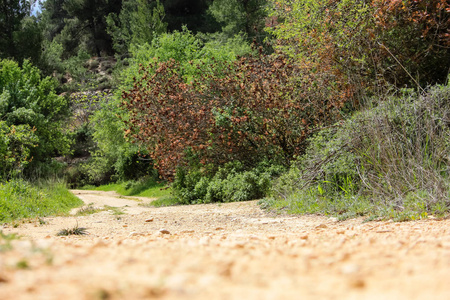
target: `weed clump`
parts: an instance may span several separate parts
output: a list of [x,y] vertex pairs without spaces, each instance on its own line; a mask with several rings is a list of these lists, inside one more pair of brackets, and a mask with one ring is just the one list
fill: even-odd
[[83,227],[79,227],[78,224],[76,227],[63,229],[57,233],[57,236],[61,236],[78,235],[88,235],[87,228]]

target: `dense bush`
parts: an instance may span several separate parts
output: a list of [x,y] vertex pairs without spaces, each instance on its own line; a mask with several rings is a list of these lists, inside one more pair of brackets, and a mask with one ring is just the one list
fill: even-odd
[[175,31],[171,33],[162,34],[154,38],[151,42],[140,44],[134,44],[130,47],[131,57],[128,61],[129,65],[120,75],[121,84],[120,89],[125,90],[132,89],[135,79],[139,79],[141,75],[139,71],[142,66],[148,66],[153,63],[158,62],[165,62],[172,59],[180,63],[182,71],[180,75],[187,81],[206,70],[197,68],[221,62],[222,66],[229,62],[236,60],[237,56],[245,55],[253,51],[240,35],[233,38],[222,38],[220,34],[212,35],[201,34],[195,35],[185,27],[181,31]]
[[[194,66],[202,64],[207,65],[212,64],[212,59],[225,63],[235,60],[237,53],[242,54],[249,52],[251,48],[239,37],[232,39],[224,40],[217,40],[215,36],[204,35],[196,36],[185,28],[180,32],[176,31],[169,34],[163,34],[155,38],[150,44],[146,43],[139,45],[133,44],[131,47],[132,55],[127,61],[128,66],[121,71],[117,78],[120,84],[114,97],[100,104],[100,108],[90,119],[90,123],[93,129],[93,139],[97,146],[90,161],[85,168],[88,173],[85,180],[91,184],[97,184],[106,180],[132,180],[147,175],[154,176],[153,162],[146,148],[130,142],[124,138],[125,126],[121,119],[127,120],[129,112],[118,107],[122,100],[121,91],[132,89],[134,78],[140,78],[139,69],[141,65],[146,65],[155,61],[166,61],[170,59],[175,59],[180,63],[182,76],[188,81],[202,71]],[[85,172],[80,169],[80,174]]]
[[66,99],[55,94],[55,83],[50,77],[42,78],[38,69],[29,64],[26,60],[20,68],[16,62],[3,59],[0,63],[0,98],[1,132],[0,161],[4,161],[0,176],[11,173],[11,171],[22,171],[24,166],[29,170],[57,155],[68,153],[70,144],[68,138],[64,132],[64,121],[67,116],[68,104]]
[[322,132],[313,138],[307,151],[291,168],[290,172],[280,178],[275,188],[279,196],[303,212],[332,212],[336,214],[345,214],[369,212],[399,219],[424,217],[429,213],[442,214],[450,209],[449,170],[450,165],[447,154],[450,150],[450,131],[449,127],[450,105],[450,86],[434,86],[427,93],[420,95],[410,91],[401,97],[393,97],[368,110],[364,110],[342,124]]
[[32,128],[28,125],[8,126],[5,121],[0,121],[0,179],[9,178],[13,177],[22,171],[29,162],[31,149],[37,146],[37,138]]
[[267,162],[262,162],[256,167],[250,170],[246,170],[245,165],[237,161],[233,161],[221,167],[214,174],[210,174],[198,164],[195,168],[192,164],[189,168],[178,168],[174,183],[172,185],[175,197],[179,199],[181,203],[187,204],[221,202],[232,202],[259,199],[266,195],[269,192],[273,178],[280,175],[285,169],[283,166],[276,166]]
[[375,37],[368,36],[380,45],[378,50],[381,60],[379,65],[384,76],[388,81],[396,84],[401,87],[406,84],[413,85],[417,83],[423,86],[438,83],[444,84],[447,79],[450,65],[450,33],[450,2],[445,0],[424,0],[392,1],[372,0],[371,3],[375,25],[371,30]]
[[161,175],[169,180],[173,178],[176,168],[187,163],[185,156],[188,152],[195,152],[201,164],[219,166],[235,160],[244,162],[249,168],[253,167],[260,161],[268,159],[280,164],[288,165],[294,156],[303,153],[307,136],[318,127],[332,123],[339,119],[346,100],[331,93],[320,91],[304,90],[305,85],[300,77],[299,69],[282,55],[261,56],[257,57],[244,57],[224,69],[223,64],[203,65],[195,67],[203,72],[186,84],[184,77],[183,66],[175,61],[156,63],[142,69],[140,77],[131,91],[123,95],[123,105],[131,114],[126,121],[128,137],[147,148]]
[[444,83],[447,77],[450,59],[448,30],[450,23],[449,2],[442,0],[396,1],[319,0],[284,1],[272,0],[272,18],[276,21],[271,24],[270,32],[277,38],[278,49],[295,57],[300,65],[316,77],[320,77],[328,74],[336,76],[334,80],[336,87],[345,82],[349,83],[354,96],[377,93],[386,88],[386,83],[394,84],[400,87],[433,84],[437,82]]

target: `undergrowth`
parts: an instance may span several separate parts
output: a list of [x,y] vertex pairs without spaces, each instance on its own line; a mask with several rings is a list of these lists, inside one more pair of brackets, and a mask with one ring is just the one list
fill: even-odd
[[19,219],[28,218],[43,217],[51,215],[59,215],[68,213],[73,208],[81,205],[84,203],[68,191],[65,184],[56,182],[31,183],[20,179],[14,179],[4,183],[0,183],[0,222],[10,222]]
[[121,195],[126,196],[135,196],[144,197],[157,198],[169,195],[171,190],[169,186],[162,182],[158,182],[153,178],[145,178],[135,181],[130,181],[115,183],[104,185],[98,187],[92,186],[84,186],[83,189],[99,190],[100,191],[115,191]]
[[159,198],[150,202],[142,204],[139,204],[139,205],[147,207],[162,207],[179,205],[183,205],[182,201],[178,198],[172,195],[168,195]]
[[427,93],[417,94],[412,91],[403,91],[403,95],[376,102],[370,108],[357,113],[351,118],[341,124],[323,130],[309,140],[310,144],[304,155],[300,156],[291,167],[289,172],[280,177],[273,189],[274,196],[261,201],[263,207],[287,210],[292,213],[333,215],[341,219],[360,216],[368,216],[372,219],[376,218],[391,219],[399,221],[421,219],[433,215],[439,217],[445,216],[450,211],[449,188],[449,178],[450,162],[448,155],[450,151],[450,86],[434,86]]

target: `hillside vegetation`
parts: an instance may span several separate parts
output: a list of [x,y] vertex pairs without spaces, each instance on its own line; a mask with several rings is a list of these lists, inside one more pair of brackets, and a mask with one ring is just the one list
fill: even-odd
[[[29,2],[16,0],[1,8],[0,79],[0,179],[4,186],[18,182],[31,191],[40,181],[62,176],[70,187],[109,185],[129,195],[138,185],[154,189],[170,186],[171,195],[161,192],[170,204],[184,204],[237,201],[260,199],[263,207],[302,213],[332,214],[342,218],[361,216],[405,220],[447,215],[449,211],[449,136],[450,4],[443,0],[393,1],[319,0],[284,1],[266,0],[243,1],[205,0],[183,2],[140,0],[91,1],[83,0],[47,0],[33,16]],[[18,203],[19,195],[7,201]]]

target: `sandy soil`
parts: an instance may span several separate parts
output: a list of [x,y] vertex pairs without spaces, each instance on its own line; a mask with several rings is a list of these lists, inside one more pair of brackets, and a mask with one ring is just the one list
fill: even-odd
[[[3,226],[3,234],[16,233],[23,237],[11,242],[12,249],[6,251],[4,243],[0,255],[0,300],[30,299],[196,299],[422,299],[450,299],[450,220],[431,220],[401,223],[387,222],[364,222],[360,219],[339,222],[332,218],[313,216],[272,216],[261,210],[255,202],[152,208],[140,206],[149,199],[127,199],[112,193],[84,191],[73,191],[87,204],[99,207],[106,205],[120,208],[125,214],[113,214],[117,209],[84,216],[52,217],[25,223],[16,228]],[[78,226],[87,228],[89,235],[60,237],[55,235],[62,229]]]

